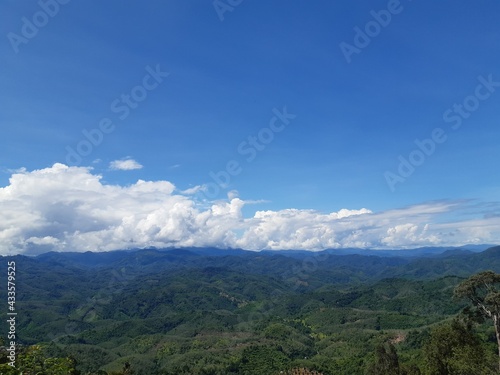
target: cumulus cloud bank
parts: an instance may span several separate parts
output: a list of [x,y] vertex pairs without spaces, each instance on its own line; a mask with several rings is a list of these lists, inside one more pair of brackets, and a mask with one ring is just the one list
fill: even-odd
[[[346,247],[381,248],[401,248],[422,246],[461,245],[468,243],[500,243],[499,227],[500,216],[490,214],[478,215],[479,207],[473,215],[471,204],[466,202],[438,201],[398,209],[375,213],[367,209],[344,209],[329,214],[311,210],[285,209],[278,211],[258,211],[251,217],[244,217],[241,210],[247,203],[233,191],[225,201],[201,202],[189,191],[180,191],[169,181],[138,181],[130,186],[109,185],[102,182],[102,176],[95,174],[87,167],[71,167],[61,164],[55,164],[49,168],[32,171],[20,170],[13,173],[8,186],[0,189],[0,254],[9,255],[18,253],[35,254],[47,251],[102,251],[152,246],[161,247],[213,246],[222,248],[267,249],[306,249],[313,250]],[[446,222],[442,217],[457,210],[468,211],[472,218],[457,222]]]

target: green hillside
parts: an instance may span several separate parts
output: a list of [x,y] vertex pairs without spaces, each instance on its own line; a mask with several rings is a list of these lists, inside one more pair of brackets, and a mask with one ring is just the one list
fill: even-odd
[[[481,253],[452,253],[430,258],[401,258],[352,255],[285,255],[241,252],[229,255],[205,255],[188,251],[139,251],[102,254],[47,254],[34,258],[19,256],[1,259],[2,267],[9,260],[15,260],[17,267],[17,323],[18,343],[26,347],[40,345],[40,356],[51,358],[71,358],[80,374],[124,373],[129,374],[276,374],[294,369],[307,369],[324,374],[359,374],[374,373],[378,356],[385,356],[394,347],[401,365],[400,373],[426,373],[426,347],[431,340],[433,329],[445,327],[467,305],[466,301],[453,298],[453,289],[469,275],[487,269],[500,270],[500,247],[495,247]],[[491,368],[495,365],[495,342],[493,329],[487,322],[471,327],[471,331]],[[5,334],[8,330],[5,320],[0,327]]]

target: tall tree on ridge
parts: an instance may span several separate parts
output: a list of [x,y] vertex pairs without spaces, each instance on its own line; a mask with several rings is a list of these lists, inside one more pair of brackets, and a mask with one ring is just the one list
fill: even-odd
[[454,293],[456,297],[469,299],[473,304],[475,309],[483,318],[487,318],[492,320],[495,330],[498,348],[499,364],[498,364],[500,372],[500,274],[497,274],[492,271],[485,271],[470,277],[456,287]]

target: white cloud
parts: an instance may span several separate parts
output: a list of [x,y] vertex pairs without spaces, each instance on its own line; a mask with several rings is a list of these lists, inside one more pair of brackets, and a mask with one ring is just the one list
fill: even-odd
[[110,169],[113,170],[122,170],[126,171],[131,170],[142,169],[143,167],[141,164],[136,161],[132,159],[124,159],[120,160],[116,160],[111,162],[110,165]]
[[[87,167],[69,167],[62,164],[56,164],[49,168],[34,171],[18,170],[12,174],[9,185],[0,189],[0,254],[7,255],[18,253],[34,254],[49,250],[68,251],[103,251],[139,247],[200,246],[237,247],[254,250],[265,249],[305,249],[314,250],[345,247],[392,248],[462,245],[468,243],[500,243],[500,216],[491,214],[494,204],[488,206],[488,215],[483,215],[468,201],[438,201],[380,212],[372,212],[367,209],[344,209],[329,214],[312,210],[286,209],[275,211],[257,211],[252,217],[243,217],[242,208],[251,202],[238,197],[238,192],[229,192],[227,200],[213,202],[199,201],[191,195],[198,187],[179,193],[170,181],[138,181],[130,186],[108,185],[101,183],[102,178]],[[469,218],[453,222],[447,218],[453,216]]]
[[188,195],[192,195],[198,193],[198,192],[203,191],[204,187],[201,185],[197,185],[197,186],[181,191],[182,194]]

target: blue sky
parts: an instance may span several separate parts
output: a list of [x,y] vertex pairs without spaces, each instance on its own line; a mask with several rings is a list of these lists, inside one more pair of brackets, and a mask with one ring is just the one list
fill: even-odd
[[[170,181],[180,192],[214,183],[209,174],[226,170],[228,162],[235,161],[238,172],[208,200],[225,199],[229,191],[247,202],[241,209],[245,217],[253,217],[255,211],[310,210],[325,213],[366,208],[375,214],[435,202],[460,202],[462,211],[450,210],[429,222],[462,220],[465,214],[476,219],[499,214],[499,184],[500,88],[493,82],[500,82],[500,30],[497,19],[500,5],[495,1],[470,2],[373,1],[339,2],[218,1],[219,12],[212,1],[172,1],[124,2],[30,1],[8,1],[1,2],[0,95],[0,150],[0,186],[8,187],[14,171],[25,167],[25,174],[61,163],[74,167],[92,167],[91,174],[102,176],[101,184],[126,187],[139,181]],[[74,166],[67,162],[68,147],[75,149],[86,139],[82,132],[98,129],[103,119],[110,119],[112,129]],[[399,176],[400,156],[408,161],[412,151],[416,165],[410,173],[388,183],[387,176]],[[269,130],[270,121],[286,108],[291,117],[280,132]],[[442,129],[439,140],[423,155],[414,141],[431,138],[436,129]],[[133,92],[146,98],[123,111],[123,96]],[[356,27],[373,35],[364,46],[356,45]],[[153,70],[166,72],[158,81],[146,80],[151,89],[145,90],[143,80]],[[247,137],[272,135],[262,147],[251,146]],[[469,108],[456,130],[456,104]],[[341,48],[342,43],[354,46],[358,51],[346,57]],[[42,24],[32,36],[25,21]],[[374,12],[381,14],[387,25],[374,24]],[[115,166],[128,159],[128,169]],[[477,239],[492,240],[491,234]],[[451,109],[446,122],[442,115]]]

